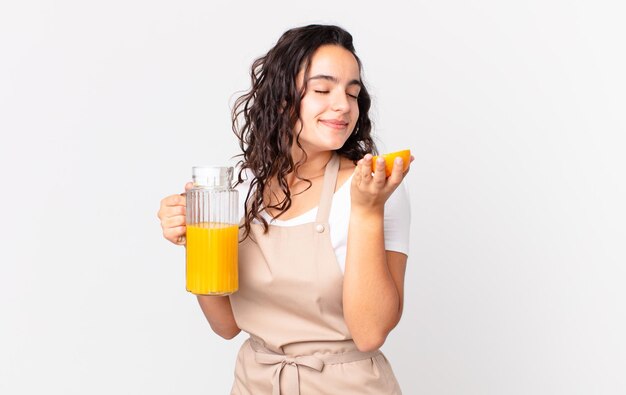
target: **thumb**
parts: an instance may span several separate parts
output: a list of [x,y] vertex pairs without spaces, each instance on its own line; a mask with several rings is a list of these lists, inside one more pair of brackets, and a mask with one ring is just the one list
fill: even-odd
[[187,182],[185,185],[185,193],[189,191],[193,186],[193,183],[191,182]]

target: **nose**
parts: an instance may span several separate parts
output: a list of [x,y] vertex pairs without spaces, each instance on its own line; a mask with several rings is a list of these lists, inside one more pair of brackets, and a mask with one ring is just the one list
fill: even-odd
[[333,111],[344,112],[348,111],[350,107],[347,94],[343,91],[337,90],[332,96],[332,100],[331,107]]

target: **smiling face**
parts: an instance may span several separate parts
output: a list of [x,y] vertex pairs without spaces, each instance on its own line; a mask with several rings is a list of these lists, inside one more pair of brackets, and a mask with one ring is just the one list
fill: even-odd
[[323,45],[316,50],[311,58],[307,77],[303,68],[297,76],[297,89],[302,89],[306,77],[306,89],[303,95],[300,106],[300,118],[293,129],[295,133],[300,132],[299,139],[300,143],[308,155],[335,150],[342,147],[353,131],[359,116],[359,109],[357,100],[361,87],[359,65],[351,52],[338,45]]

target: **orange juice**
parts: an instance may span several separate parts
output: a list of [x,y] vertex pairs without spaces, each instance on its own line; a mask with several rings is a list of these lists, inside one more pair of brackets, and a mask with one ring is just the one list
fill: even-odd
[[207,295],[223,295],[230,294],[238,290],[238,225],[209,222],[188,225],[186,233],[187,240],[186,251],[186,288],[190,293]]

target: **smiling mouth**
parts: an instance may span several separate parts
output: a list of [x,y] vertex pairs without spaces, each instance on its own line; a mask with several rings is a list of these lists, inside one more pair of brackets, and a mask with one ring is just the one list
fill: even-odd
[[329,120],[322,120],[319,122],[331,128],[336,129],[344,129],[348,126],[348,122]]

